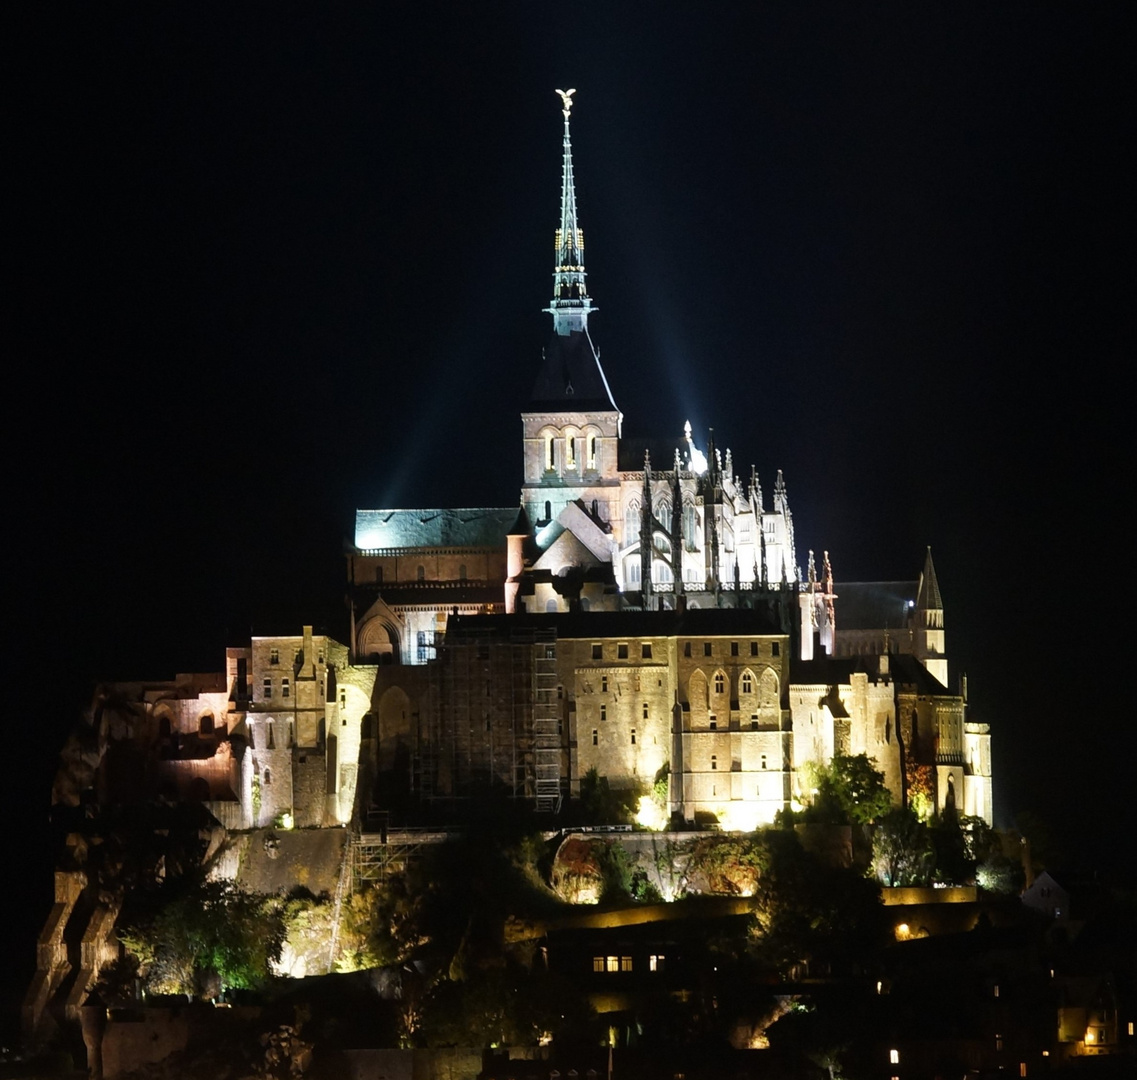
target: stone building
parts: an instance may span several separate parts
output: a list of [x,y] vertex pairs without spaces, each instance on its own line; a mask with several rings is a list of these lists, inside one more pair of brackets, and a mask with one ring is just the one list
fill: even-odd
[[355,656],[381,665],[375,694],[377,773],[427,798],[460,796],[490,782],[551,810],[594,768],[616,786],[642,786],[668,765],[672,811],[689,820],[706,813],[752,827],[802,798],[806,764],[826,764],[837,751],[874,758],[897,802],[915,798],[927,812],[950,805],[992,820],[990,733],[968,719],[964,682],[950,689],[943,602],[930,550],[917,581],[836,584],[828,551],[800,570],[785,480],[779,470],[768,501],[754,468],[745,482],[736,474],[732,452],[697,444],[688,423],[669,440],[624,440],[623,420],[590,333],[583,236],[577,216],[569,124],[572,98],[564,97],[561,214],[555,238],[553,329],[522,417],[522,484],[518,507],[451,510],[359,510],[349,563]]

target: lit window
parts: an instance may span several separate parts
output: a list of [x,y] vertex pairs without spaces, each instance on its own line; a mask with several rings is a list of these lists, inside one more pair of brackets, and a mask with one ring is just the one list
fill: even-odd
[[643,643],[641,648],[642,658],[645,659],[652,659],[652,643]]
[[287,678],[282,678],[282,698],[290,698],[290,680]]
[[891,1064],[899,1064],[899,1051],[896,1049],[890,1049],[889,1054],[889,1060]]
[[273,695],[272,681],[271,677],[265,677],[263,683],[263,698],[267,700],[271,699]]
[[1019,1077],[1027,1077],[1027,1064],[1025,1061],[1021,1061],[1019,1068]]
[[628,956],[620,956],[620,971],[625,972],[629,972],[633,970],[633,966],[632,957]]
[[605,956],[594,956],[592,962],[592,972],[601,973],[605,971]]
[[617,972],[619,969],[619,958],[616,956],[606,956],[606,972]]
[[996,1034],[995,1039],[995,1047],[996,1051],[1003,1051],[1003,1039],[1000,1034]]
[[663,971],[665,968],[665,954],[654,954],[649,956],[649,971],[654,972]]

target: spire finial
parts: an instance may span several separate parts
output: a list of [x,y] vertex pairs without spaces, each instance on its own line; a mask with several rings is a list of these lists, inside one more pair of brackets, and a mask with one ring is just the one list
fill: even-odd
[[568,90],[556,90],[562,101],[562,112],[564,119],[562,185],[560,225],[555,234],[554,297],[547,311],[554,315],[554,329],[557,334],[563,336],[586,329],[587,317],[592,308],[586,289],[583,250],[583,235],[577,220],[569,120],[573,102],[571,97],[577,91],[573,88]]

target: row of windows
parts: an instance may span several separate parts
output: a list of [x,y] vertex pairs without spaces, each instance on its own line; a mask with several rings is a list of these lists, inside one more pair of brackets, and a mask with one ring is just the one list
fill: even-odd
[[[599,729],[592,729],[592,746],[599,746]],[[637,745],[637,730],[633,727],[630,731],[630,745]],[[605,710],[602,706],[601,715],[601,720],[606,719]]]
[[[381,566],[376,566],[374,572],[376,584],[384,584],[384,568]],[[424,565],[417,565],[416,570],[416,580],[423,583],[426,579],[426,569]],[[460,564],[458,568],[458,581],[466,581],[468,577],[468,572],[466,564]]]
[[[594,973],[606,973],[629,972],[634,970],[633,960],[631,956],[602,955],[593,957],[592,969]],[[653,954],[648,957],[648,970],[652,972],[659,972],[665,970],[666,954]]]
[[[273,648],[270,650],[269,665],[279,665],[280,661],[280,652],[279,648]],[[303,651],[300,649],[295,649],[293,663],[298,665],[303,657]],[[324,662],[324,656],[321,651],[318,655],[318,664],[322,665]]]
[[[579,450],[583,449],[585,453],[584,468],[593,472],[597,467],[597,435],[589,435],[585,438],[580,438],[574,435],[568,435],[565,439],[565,468],[576,469]],[[548,433],[545,437],[545,471],[556,471],[556,453],[557,437]]]
[[[641,659],[653,659],[653,645],[649,642],[642,642],[639,647]],[[593,660],[602,660],[604,656],[604,645],[600,643],[592,643],[591,656]],[[629,644],[625,642],[617,643],[617,659],[629,659]]]

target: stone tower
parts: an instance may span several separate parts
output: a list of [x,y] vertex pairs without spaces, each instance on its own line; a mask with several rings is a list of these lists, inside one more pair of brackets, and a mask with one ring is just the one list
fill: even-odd
[[920,577],[915,608],[913,653],[945,688],[948,684],[948,664],[946,656],[943,604],[933,563],[930,547],[928,547],[923,570]]
[[560,227],[555,232],[554,296],[547,311],[553,316],[553,330],[528,407],[522,414],[524,449],[522,503],[535,529],[556,520],[566,506],[576,501],[599,523],[608,523],[619,511],[618,443],[623,416],[616,406],[588,330],[588,317],[593,308],[586,286],[582,229],[578,226],[570,134],[570,116],[573,90],[561,91],[564,123]]

